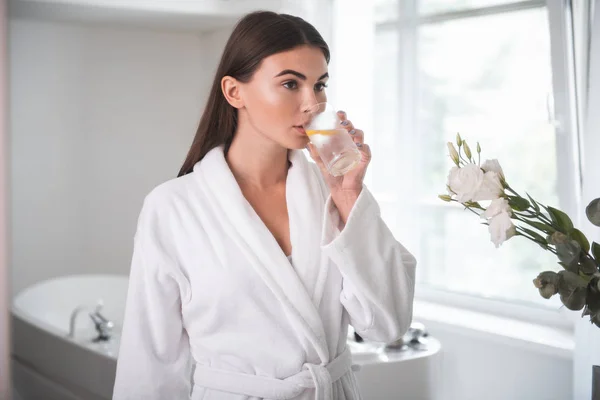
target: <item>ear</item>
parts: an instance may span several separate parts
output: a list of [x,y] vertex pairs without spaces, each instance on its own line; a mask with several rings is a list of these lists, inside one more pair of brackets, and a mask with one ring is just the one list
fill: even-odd
[[240,82],[234,78],[230,76],[224,76],[221,81],[221,90],[229,104],[235,108],[239,109],[244,107],[243,98],[242,100]]

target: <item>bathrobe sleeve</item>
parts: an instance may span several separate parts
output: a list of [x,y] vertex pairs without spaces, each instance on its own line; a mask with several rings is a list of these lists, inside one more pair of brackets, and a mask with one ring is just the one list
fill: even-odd
[[343,278],[343,287],[340,299],[350,317],[350,323],[363,338],[375,341],[389,343],[401,338],[409,327],[412,319],[416,261],[415,257],[397,241],[381,217],[378,204],[368,189],[364,186],[346,222],[345,226],[341,227],[341,219],[330,195],[326,202],[322,240],[322,249],[336,264]]
[[188,338],[182,322],[181,310],[182,296],[185,291],[185,281],[177,271],[174,262],[168,257],[167,233],[159,215],[164,215],[164,210],[146,198],[139,217],[137,230],[135,236],[128,291],[113,394],[113,400],[140,400],[189,399],[191,388],[191,361]]

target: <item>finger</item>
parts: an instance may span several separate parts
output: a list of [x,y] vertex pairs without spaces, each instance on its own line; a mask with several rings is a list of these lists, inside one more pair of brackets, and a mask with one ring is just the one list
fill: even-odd
[[349,132],[349,133],[352,137],[354,142],[357,143],[363,143],[364,141],[364,133],[362,130],[358,129],[351,129]]
[[353,129],[354,129],[354,127],[351,121],[346,119],[340,122],[341,127],[349,131]]
[[368,162],[371,160],[372,156],[371,149],[369,145],[365,143],[357,143],[357,147],[361,153],[363,162]]
[[341,110],[337,112],[337,114],[341,121],[345,120],[347,119],[347,115],[345,111],[344,111]]

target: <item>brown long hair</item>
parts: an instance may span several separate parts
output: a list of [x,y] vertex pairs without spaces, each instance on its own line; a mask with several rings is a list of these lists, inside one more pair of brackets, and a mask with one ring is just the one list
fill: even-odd
[[223,77],[230,76],[242,82],[248,82],[264,58],[274,54],[294,48],[301,45],[311,45],[321,49],[328,64],[330,59],[330,54],[328,46],[317,30],[309,23],[299,17],[267,11],[259,11],[246,15],[236,25],[226,45],[221,58],[200,123],[187,156],[179,172],[178,177],[192,172],[194,165],[203,158],[209,151],[218,146],[224,145],[226,153],[231,144],[237,125],[237,110],[228,103],[221,90],[221,81]]

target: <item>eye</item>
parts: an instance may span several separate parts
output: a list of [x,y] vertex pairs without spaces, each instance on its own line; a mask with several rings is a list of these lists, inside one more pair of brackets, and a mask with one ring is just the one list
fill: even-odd
[[283,86],[288,89],[292,90],[297,89],[297,85],[298,86],[296,81],[292,80],[293,81],[288,81],[283,83]]
[[323,91],[327,86],[325,83],[321,82],[320,82],[315,85],[315,90],[319,92]]

